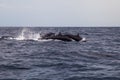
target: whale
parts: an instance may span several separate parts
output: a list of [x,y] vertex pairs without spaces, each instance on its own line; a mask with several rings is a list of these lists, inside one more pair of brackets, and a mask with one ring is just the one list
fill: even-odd
[[79,34],[75,35],[71,34],[62,34],[60,31],[58,34],[52,33],[48,33],[42,36],[42,39],[51,39],[55,40],[68,41],[77,41],[78,42],[82,40],[82,38]]
[[[42,35],[43,34],[40,34],[40,38],[37,38],[37,40],[48,40],[49,39],[54,40],[67,41],[68,42],[73,41],[80,42],[78,41],[86,42],[86,39],[81,37],[79,34],[79,33],[75,35],[73,34],[68,33],[64,34],[63,35],[60,31],[58,34],[51,32],[47,33]],[[1,35],[0,40],[6,40],[17,39],[11,36],[2,36]],[[28,38],[27,40],[29,40]]]

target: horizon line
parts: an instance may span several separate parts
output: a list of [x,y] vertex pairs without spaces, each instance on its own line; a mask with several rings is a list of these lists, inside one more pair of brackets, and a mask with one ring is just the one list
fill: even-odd
[[34,26],[24,25],[26,26],[23,25],[21,26],[0,26],[1,27],[120,27],[120,26]]

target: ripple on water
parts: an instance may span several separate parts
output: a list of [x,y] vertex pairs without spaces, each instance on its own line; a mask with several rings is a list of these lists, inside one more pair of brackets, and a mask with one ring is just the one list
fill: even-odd
[[6,64],[8,65],[0,65],[0,70],[28,70],[32,68],[19,66],[14,65],[10,65]]

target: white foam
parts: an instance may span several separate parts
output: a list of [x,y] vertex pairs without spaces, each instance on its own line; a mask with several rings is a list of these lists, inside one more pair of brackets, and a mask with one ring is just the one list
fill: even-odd
[[37,33],[30,30],[26,28],[23,28],[23,29],[20,34],[21,35],[17,35],[19,36],[14,39],[19,40],[38,40],[40,37],[41,39],[41,37],[40,33]]
[[83,37],[81,41],[84,42],[86,42],[87,41],[85,37]]
[[40,39],[37,41],[44,42],[52,41],[52,39]]

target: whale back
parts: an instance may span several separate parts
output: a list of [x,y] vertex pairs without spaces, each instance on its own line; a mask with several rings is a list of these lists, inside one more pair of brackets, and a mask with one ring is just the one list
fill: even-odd
[[69,34],[61,34],[61,32],[57,33],[59,34],[52,33],[48,33],[46,34],[41,38],[46,39],[53,39],[54,40],[55,39],[65,41],[70,41],[74,40],[77,41],[81,41],[82,39],[82,37],[80,37],[79,32],[77,35]]

